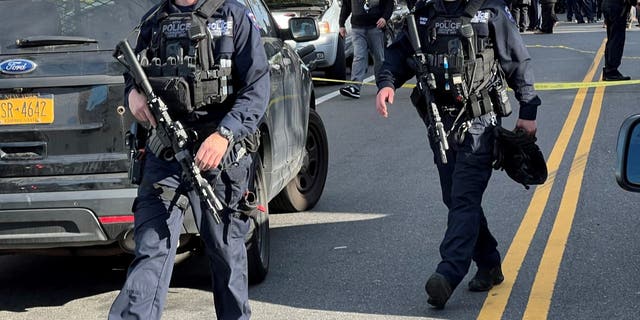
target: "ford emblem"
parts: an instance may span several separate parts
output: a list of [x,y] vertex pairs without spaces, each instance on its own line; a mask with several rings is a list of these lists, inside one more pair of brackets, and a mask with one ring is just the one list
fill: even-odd
[[0,62],[0,72],[7,74],[24,74],[29,73],[35,70],[37,66],[35,62],[25,59],[11,59]]

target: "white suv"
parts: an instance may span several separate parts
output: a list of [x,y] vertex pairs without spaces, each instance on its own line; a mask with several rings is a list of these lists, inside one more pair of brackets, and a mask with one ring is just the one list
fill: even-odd
[[320,35],[319,39],[308,42],[301,42],[293,44],[297,49],[305,47],[312,43],[315,47],[315,69],[324,71],[327,78],[341,80],[346,80],[346,60],[353,56],[353,48],[349,32],[351,28],[350,19],[347,19],[345,26],[347,30],[347,36],[343,39],[339,34],[339,19],[342,0],[266,0],[267,5],[272,13],[276,21],[281,28],[287,28],[288,20],[293,17],[314,17],[318,22],[318,27],[320,31]]

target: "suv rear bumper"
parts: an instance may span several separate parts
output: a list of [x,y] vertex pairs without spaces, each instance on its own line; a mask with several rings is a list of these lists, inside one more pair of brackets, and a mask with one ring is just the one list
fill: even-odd
[[105,190],[27,193],[7,194],[0,194],[0,251],[14,251],[63,247],[86,246],[110,244],[123,237],[125,232],[133,226],[130,222],[124,223],[103,224],[99,222],[99,217],[131,215],[131,205],[136,195],[136,189],[113,189]]

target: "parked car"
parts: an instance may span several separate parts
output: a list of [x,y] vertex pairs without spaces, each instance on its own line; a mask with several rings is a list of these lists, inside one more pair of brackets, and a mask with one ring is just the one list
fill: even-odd
[[[161,0],[121,0],[99,1],[69,0],[0,0],[0,18],[11,30],[0,35],[0,253],[27,253],[89,255],[111,255],[133,250],[131,205],[137,188],[128,181],[129,150],[124,137],[134,120],[123,104],[123,68],[112,56],[116,43],[128,35],[146,11]],[[310,72],[293,48],[285,44],[285,40],[306,40],[318,38],[316,21],[309,18],[292,19],[292,30],[279,28],[262,0],[242,0],[253,13],[262,33],[265,50],[270,64],[271,98],[267,112],[260,125],[262,139],[250,187],[255,191],[259,202],[279,211],[298,211],[311,209],[321,197],[327,175],[328,149],[326,134],[322,120],[315,110],[315,96]],[[265,277],[269,266],[269,211],[253,220],[247,243],[251,283],[259,282]],[[192,214],[186,213],[180,250],[187,250],[197,243],[197,231]],[[305,32],[295,29],[304,25]]]
[[339,34],[339,19],[342,0],[266,0],[266,4],[272,12],[275,19],[280,27],[285,28],[290,18],[297,17],[312,17],[317,19],[320,32],[319,39],[309,42],[300,42],[293,44],[296,48],[301,48],[312,43],[315,47],[315,58],[314,65],[317,70],[325,72],[325,78],[340,80],[346,80],[346,75],[347,59],[353,56],[353,48],[350,33],[351,24],[348,18],[345,24],[347,31],[347,36],[343,38]]
[[[307,16],[317,18],[320,31],[320,38],[310,42],[300,42],[293,44],[297,49],[312,43],[316,48],[313,66],[315,70],[323,71],[326,78],[338,80],[345,80],[347,67],[353,57],[353,46],[351,36],[351,23],[349,17],[344,24],[348,34],[343,38],[339,35],[339,19],[341,7],[343,0],[265,0],[271,10],[278,24],[284,28],[289,18]],[[385,30],[385,44],[389,45],[403,28],[404,17],[410,13],[405,0],[394,0],[394,10]]]
[[619,131],[617,147],[617,160],[616,175],[617,181],[621,187],[629,191],[640,192],[640,114],[636,114],[625,119]]

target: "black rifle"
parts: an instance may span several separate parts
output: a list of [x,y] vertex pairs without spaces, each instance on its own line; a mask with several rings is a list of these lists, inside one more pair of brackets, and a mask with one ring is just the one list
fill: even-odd
[[[422,51],[414,16],[412,13],[406,17],[410,41],[415,51],[414,58],[416,66],[416,71],[417,87],[426,105],[425,116],[430,135],[439,143],[441,160],[443,164],[447,164],[447,157],[446,152],[449,148],[447,137],[439,112],[438,108],[434,101],[431,90],[436,88],[436,83],[433,73],[429,72],[425,55]],[[416,105],[417,109],[420,107]]]
[[114,53],[114,57],[127,68],[138,87],[142,89],[147,99],[147,103],[156,122],[155,133],[159,139],[163,146],[165,146],[171,154],[169,156],[165,155],[164,158],[175,158],[182,167],[183,181],[189,183],[196,191],[199,197],[206,205],[215,219],[216,223],[220,223],[221,219],[218,213],[223,207],[220,201],[214,193],[213,187],[209,183],[201,174],[189,149],[189,135],[182,125],[179,121],[175,121],[169,116],[168,108],[161,98],[155,94],[150,84],[148,79],[129,44],[125,39],[118,44]]

